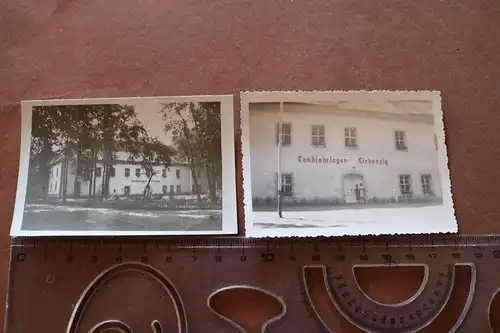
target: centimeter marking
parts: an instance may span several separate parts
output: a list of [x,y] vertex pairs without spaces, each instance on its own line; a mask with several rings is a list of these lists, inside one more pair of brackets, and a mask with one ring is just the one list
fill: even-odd
[[[191,251],[191,256],[193,261],[198,259],[197,251],[206,249],[214,253],[215,262],[221,262],[224,254],[228,255],[226,250],[239,249],[240,253],[240,261],[246,261],[247,255],[246,251],[260,249],[260,261],[269,262],[285,260],[295,261],[299,257],[310,256],[309,261],[313,263],[318,263],[325,259],[325,252],[331,252],[326,257],[337,262],[350,262],[360,264],[367,264],[374,263],[386,266],[416,262],[476,263],[491,259],[500,259],[500,236],[439,236],[420,240],[382,239],[359,240],[335,239],[256,239],[234,238],[187,239],[125,238],[73,238],[69,237],[59,238],[19,238],[13,239],[13,260],[25,262],[29,249],[43,249],[44,259],[48,261],[49,249],[55,247],[66,252],[66,261],[74,261],[76,249],[84,249],[91,252],[91,260],[96,262],[101,248],[116,251],[116,262],[126,261],[124,251],[130,256],[138,256],[143,263],[148,261],[148,253],[153,254],[166,249],[166,260],[170,262],[175,254],[174,249],[182,249]],[[288,253],[283,255],[283,249]]]
[[[137,261],[145,264],[165,262],[171,264],[192,262],[184,268],[193,268],[213,262],[220,267],[237,263],[241,269],[255,270],[253,263],[262,261],[263,265],[290,263],[281,266],[288,273],[295,265],[310,268],[322,267],[332,270],[325,277],[333,303],[346,319],[366,332],[387,332],[389,328],[395,333],[419,327],[433,320],[448,300],[454,281],[454,265],[469,265],[475,278],[475,265],[485,267],[487,271],[494,272],[500,264],[500,236],[479,236],[433,235],[431,236],[373,237],[248,239],[241,237],[198,238],[188,237],[175,238],[141,237],[25,237],[12,239],[12,261],[14,270],[30,267],[30,262],[35,265],[44,265],[43,261],[60,261],[74,264],[84,262],[116,264]],[[422,297],[406,306],[388,308],[383,305],[373,303],[359,292],[357,282],[352,278],[352,266],[398,266],[427,265],[432,282],[422,293]],[[483,279],[482,283],[489,292],[494,283],[491,279]],[[89,266],[97,269],[102,266]],[[473,286],[470,293],[476,292]],[[487,300],[485,296],[478,301]],[[456,321],[462,323],[463,318]]]
[[141,245],[145,248],[157,248],[166,246],[170,248],[179,247],[183,248],[228,247],[263,247],[267,248],[288,246],[293,247],[313,247],[317,253],[319,246],[337,247],[341,253],[343,249],[359,247],[363,253],[372,248],[406,248],[411,252],[416,248],[467,247],[494,246],[500,246],[500,236],[491,236],[487,235],[473,236],[449,235],[433,235],[429,236],[401,236],[351,237],[281,238],[255,238],[233,237],[214,237],[210,238],[181,236],[176,238],[166,237],[162,238],[156,237],[133,237],[127,236],[109,237],[17,237],[12,239],[12,247],[60,246],[62,245],[92,247],[96,248],[101,245],[124,247]]

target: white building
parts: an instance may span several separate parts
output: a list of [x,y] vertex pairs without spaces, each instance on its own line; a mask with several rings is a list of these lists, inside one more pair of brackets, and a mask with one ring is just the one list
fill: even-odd
[[[282,175],[282,194],[297,201],[332,200],[342,203],[356,202],[355,191],[356,186],[364,188],[366,201],[382,202],[406,199],[442,201],[442,196],[437,147],[430,102],[412,101],[361,103],[353,101],[337,103],[284,103],[280,112],[280,103],[249,103],[252,196],[254,201],[276,199],[278,169]],[[278,163],[279,122],[282,137]]]
[[[178,163],[172,165],[168,168],[161,166],[154,167],[154,174],[149,185],[149,194],[162,194],[164,195],[193,193],[194,184],[190,169],[187,164]],[[122,196],[131,195],[142,195],[145,189],[149,179],[149,174],[147,174],[140,164],[123,160],[114,161],[114,166],[110,174],[109,193]],[[49,197],[63,197],[63,185],[64,175],[67,174],[67,182],[66,197],[73,197],[79,192],[75,190],[76,165],[75,161],[68,161],[68,167],[65,173],[64,161],[56,161],[51,168],[48,193]],[[101,195],[103,179],[103,164],[98,162],[95,171],[95,186],[92,190],[98,198]],[[79,197],[88,197],[90,181],[81,181]]]

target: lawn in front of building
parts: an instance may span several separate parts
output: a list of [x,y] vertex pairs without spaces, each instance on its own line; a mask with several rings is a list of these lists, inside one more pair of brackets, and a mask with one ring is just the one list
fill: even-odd
[[332,228],[325,233],[332,236],[368,234],[397,234],[434,233],[448,232],[456,227],[456,222],[452,211],[443,205],[408,206],[410,205],[396,207],[380,207],[369,209],[350,208],[322,210],[294,211],[287,209],[282,212],[282,219],[276,211],[254,211],[251,216],[254,228],[262,228],[263,236],[270,228],[281,229],[286,233],[286,229],[295,228],[302,228],[300,234],[304,236],[316,235],[326,228]]
[[143,210],[122,210],[106,208],[94,208],[73,206],[42,204],[27,204],[24,212],[22,230],[86,230],[93,231],[97,230],[118,231],[180,231],[203,230],[222,230],[222,212],[218,210],[157,210],[153,211]]

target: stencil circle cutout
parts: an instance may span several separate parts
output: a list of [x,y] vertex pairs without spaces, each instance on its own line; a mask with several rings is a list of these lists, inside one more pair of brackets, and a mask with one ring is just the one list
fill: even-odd
[[[396,306],[383,304],[374,301],[365,295],[357,283],[352,270],[344,272],[340,271],[330,272],[325,266],[305,266],[304,271],[304,282],[307,294],[314,311],[322,322],[319,306],[315,302],[315,289],[310,289],[312,285],[322,280],[325,291],[336,308],[346,320],[358,328],[366,332],[385,332],[389,330],[393,332],[415,332],[425,327],[440,314],[450,297],[454,281],[454,266],[442,266],[435,270],[429,270],[426,274],[425,286],[421,286],[416,294],[408,300]],[[396,307],[403,316],[392,316],[392,310]]]

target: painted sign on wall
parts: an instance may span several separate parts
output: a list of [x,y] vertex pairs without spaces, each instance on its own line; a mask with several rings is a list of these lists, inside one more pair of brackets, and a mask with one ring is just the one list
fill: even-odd
[[388,160],[384,158],[372,158],[360,157],[351,159],[346,157],[319,156],[305,156],[299,155],[297,158],[299,163],[318,164],[325,164],[323,165],[332,164],[345,164],[354,162],[355,163],[364,165],[368,164],[369,165],[373,165],[388,166]]

